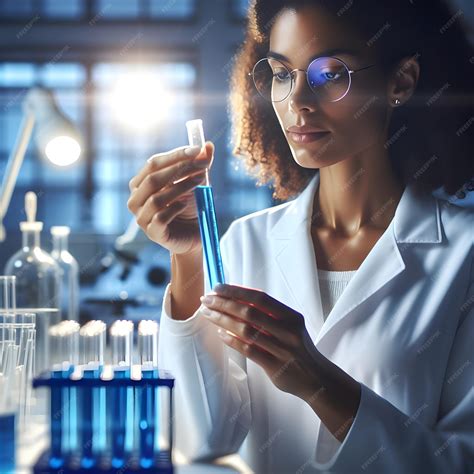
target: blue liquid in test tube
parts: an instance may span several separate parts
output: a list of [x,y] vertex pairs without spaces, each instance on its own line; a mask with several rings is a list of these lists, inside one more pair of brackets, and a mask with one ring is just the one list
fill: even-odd
[[[123,468],[132,449],[133,435],[133,387],[123,387],[114,387],[111,391],[111,402],[112,418],[111,422],[112,464],[113,468]],[[126,320],[118,320],[113,323],[110,330],[110,337],[112,349],[112,360],[114,367],[114,379],[130,379],[133,348],[133,331],[134,327],[133,322]]]
[[[61,388],[53,385],[50,394],[50,418],[51,444],[50,467],[55,468],[60,468],[76,446],[76,414],[75,399],[76,389],[71,387]],[[68,379],[74,371],[74,365],[77,364],[78,358],[79,324],[75,321],[65,320],[49,328],[49,337],[51,352],[51,377],[58,379]]]
[[[218,229],[214,203],[213,191],[209,181],[208,171],[206,168],[206,185],[200,185],[195,188],[194,192],[198,213],[198,217],[205,261],[211,290],[217,283],[225,283],[224,273],[223,268],[220,251]],[[189,144],[191,146],[199,146],[203,149],[205,142],[201,118],[186,122]]]
[[[82,427],[82,441],[81,466],[86,469],[90,469],[96,464],[97,456],[105,447],[105,389],[101,387],[82,387],[82,415],[81,419]],[[102,321],[94,320],[85,324],[80,331],[85,366],[83,370],[83,378],[100,378],[103,368],[106,324]]]
[[[65,459],[68,454],[68,445],[64,443],[65,439],[69,439],[67,432],[69,428],[67,421],[67,417],[70,409],[68,397],[69,394],[68,389],[66,389],[52,385],[50,397],[50,418],[51,444],[50,467],[57,469],[63,466]],[[51,373],[51,378],[67,379],[73,373],[73,366],[67,362],[53,366]]]
[[[159,409],[159,396],[157,387],[145,386],[140,389],[139,432],[140,430],[140,466],[143,468],[150,468],[153,464],[155,455],[158,450],[157,434],[159,433],[158,417]],[[141,361],[142,379],[154,379],[158,378],[157,354],[158,354],[158,322],[151,320],[143,320],[139,322],[138,333],[138,343]]]
[[7,474],[13,474],[16,472],[15,461],[15,433],[16,429],[15,424],[15,413],[4,413],[0,414],[0,472]]

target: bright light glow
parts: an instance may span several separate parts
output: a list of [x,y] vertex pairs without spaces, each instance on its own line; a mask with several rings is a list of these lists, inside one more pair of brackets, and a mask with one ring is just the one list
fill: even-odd
[[74,139],[68,136],[58,136],[49,141],[45,149],[45,153],[48,159],[54,164],[61,167],[70,165],[78,160],[81,152],[81,148],[78,142]]
[[135,131],[146,132],[154,127],[166,117],[171,103],[171,99],[170,94],[157,79],[157,76],[150,73],[140,72],[136,72],[121,75],[118,79],[110,98],[110,104],[113,109],[113,116],[122,124]]

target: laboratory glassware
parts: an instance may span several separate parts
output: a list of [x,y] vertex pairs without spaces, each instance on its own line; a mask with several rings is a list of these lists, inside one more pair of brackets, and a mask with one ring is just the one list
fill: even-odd
[[37,201],[36,194],[28,191],[25,196],[25,206],[27,221],[19,223],[22,234],[22,248],[7,261],[4,274],[16,276],[16,305],[18,310],[31,312],[36,314],[36,330],[35,373],[39,373],[47,368],[49,364],[49,353],[48,332],[49,326],[59,322],[58,300],[60,284],[59,275],[59,267],[50,254],[43,250],[40,245],[40,234],[44,224],[36,220]]
[[[50,416],[51,452],[50,465],[58,467],[62,467],[65,458],[71,455],[77,448],[77,411],[75,407],[77,396],[77,390],[73,387],[66,387],[50,392]],[[79,325],[76,321],[64,320],[50,327],[49,331],[51,369],[51,377],[57,379],[68,378],[72,373],[79,360]]]
[[[110,403],[108,403],[110,421],[112,466],[115,468],[122,468],[125,464],[132,450],[133,431],[133,414],[132,409],[133,391],[130,387],[122,386],[110,390]],[[133,322],[126,320],[117,320],[112,325],[110,329],[110,338],[112,354],[113,375],[115,379],[130,379],[131,372],[133,345],[133,332],[134,326]]]
[[[159,449],[159,441],[158,433],[160,432],[159,419],[156,415],[160,410],[159,396],[157,387],[149,386],[141,387],[140,400],[139,440],[141,456],[140,457],[140,465],[145,468],[152,466],[154,458]],[[150,320],[141,320],[138,326],[138,346],[143,379],[152,379],[158,377],[158,339],[159,325],[156,321]]]
[[59,299],[61,319],[66,320],[78,320],[79,302],[79,268],[78,263],[68,250],[68,237],[70,233],[70,228],[66,226],[53,226],[50,231],[52,236],[52,240],[53,246],[51,255],[58,265],[60,269],[60,292]]
[[[198,218],[206,268],[211,290],[217,283],[225,283],[224,272],[220,253],[218,229],[214,201],[213,190],[209,180],[209,173],[206,167],[205,181],[205,185],[197,185],[194,192],[198,214]],[[202,119],[194,119],[186,122],[189,145],[194,146],[205,147],[205,142],[202,123]]]
[[[15,294],[16,290],[16,276],[0,276],[0,312],[10,314],[10,317],[16,311],[16,298]],[[0,368],[2,368],[4,349],[9,343],[10,339],[9,335],[7,332],[7,327],[4,323],[0,329]],[[0,372],[4,372],[1,369]]]
[[[86,469],[90,469],[97,465],[98,455],[105,449],[106,441],[105,436],[106,406],[105,391],[101,388],[91,385],[84,385],[80,391],[81,406],[80,425],[79,431],[83,434],[80,442],[82,446],[81,466]],[[106,324],[99,320],[92,320],[80,328],[80,345],[82,352],[82,360],[84,365],[82,369],[82,378],[90,380],[100,380],[104,365],[104,356],[106,329]]]
[[24,433],[28,425],[31,400],[31,384],[33,376],[33,369],[35,337],[35,315],[31,313],[16,312],[15,313],[7,312],[0,313],[0,342],[2,349],[2,356],[0,362],[0,441],[1,445],[0,454],[0,473],[15,473],[16,432]]
[[[71,474],[75,472],[123,472],[172,474],[174,470],[172,460],[173,436],[173,398],[174,378],[169,372],[158,368],[158,323],[152,320],[139,322],[136,348],[133,342],[134,327],[133,322],[118,320],[110,328],[109,351],[105,351],[105,323],[93,320],[80,328],[79,364],[73,367],[65,360],[33,379],[33,387],[47,387],[57,407],[50,414],[50,449],[43,452],[34,467],[34,474]],[[68,321],[63,321],[50,329],[52,345],[56,348],[51,352],[59,356],[53,359],[58,362],[65,358],[76,360],[68,351],[64,342],[56,340],[69,332]],[[66,418],[69,412],[78,413],[78,423],[70,426],[69,437],[79,440],[74,449],[67,449],[65,442]],[[105,432],[100,434],[107,442],[102,444],[96,436],[97,425],[105,426]],[[70,397],[67,404],[62,394],[71,392],[79,395]],[[103,393],[107,404],[100,403],[103,398],[94,396]],[[105,364],[104,353],[110,354]],[[95,370],[94,376],[89,375]]]
[[0,311],[4,312],[15,311],[16,307],[16,276],[6,275],[2,275],[0,278]]

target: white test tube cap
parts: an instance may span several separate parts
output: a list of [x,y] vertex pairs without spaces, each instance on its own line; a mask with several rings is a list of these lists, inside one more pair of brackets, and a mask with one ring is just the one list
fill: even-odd
[[[205,138],[204,136],[202,119],[194,119],[186,122],[188,137],[189,146],[199,146],[201,150],[205,147]],[[205,182],[206,186],[210,186],[209,175],[209,171],[206,166],[205,173]]]
[[204,136],[202,120],[200,119],[194,119],[186,122],[188,137],[189,146],[198,146],[202,149],[205,145],[205,140]]

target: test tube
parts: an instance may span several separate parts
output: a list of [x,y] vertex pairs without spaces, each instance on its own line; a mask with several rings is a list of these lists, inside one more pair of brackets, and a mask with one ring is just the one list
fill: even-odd
[[110,339],[112,350],[112,363],[116,366],[121,366],[130,368],[132,359],[133,339],[133,331],[134,325],[132,321],[126,320],[117,320],[112,325],[110,329]]
[[[0,276],[0,313],[3,315],[2,318],[3,323],[5,323],[13,318],[16,308],[16,276]],[[12,328],[9,324],[0,324],[0,372],[4,374],[4,356],[6,359],[6,351],[8,346],[13,338],[13,333]]]
[[[81,466],[86,469],[93,468],[96,464],[97,458],[97,454],[105,449],[105,428],[106,416],[105,409],[106,405],[105,401],[105,390],[101,387],[82,387],[82,411],[80,431],[82,436],[81,444],[82,448],[81,459]],[[91,320],[80,328],[80,345],[82,349],[82,354],[84,366],[83,373],[83,378],[100,378],[103,369],[104,359],[104,351],[106,331],[106,326],[104,322],[99,320]]]
[[91,320],[82,326],[79,333],[80,334],[82,361],[83,364],[88,364],[95,363],[102,366],[104,362],[104,350],[105,344],[106,326],[104,322],[100,320]]
[[[63,388],[53,387],[50,394],[50,416],[51,446],[50,467],[57,468],[63,466],[65,459],[77,445],[77,413],[75,409],[76,401],[76,389],[67,387]],[[79,330],[80,325],[75,321],[65,320],[49,328],[49,338],[51,349],[51,378],[68,379],[78,361]]]
[[[34,347],[31,343],[31,337],[34,332],[35,314],[15,311],[14,313],[0,313],[0,330],[4,352],[0,374],[0,441],[1,445],[0,472],[16,472],[14,467],[15,449],[15,434],[16,426],[23,431],[25,424],[25,415],[27,411],[27,405],[30,401],[31,387],[32,364]],[[14,421],[18,418],[18,424]]]
[[[111,416],[109,416],[111,422],[112,466],[115,468],[121,468],[125,465],[127,455],[131,452],[133,443],[133,406],[131,402],[133,398],[133,387],[115,387],[110,390],[111,400],[110,406],[111,412]],[[117,320],[112,325],[110,329],[110,339],[112,350],[112,360],[115,379],[125,379],[130,377],[133,348],[133,332],[134,326],[133,322],[126,320]]]
[[50,327],[49,332],[51,365],[67,363],[72,364],[77,364],[79,360],[79,332],[80,326],[76,321],[70,320],[64,320],[57,324]]
[[16,276],[7,275],[5,276],[0,276],[0,312],[14,312],[16,308]]
[[151,366],[152,367],[157,367],[158,347],[158,338],[159,324],[153,320],[141,320],[138,327],[138,344],[141,364],[145,367]]
[[[194,192],[198,213],[198,218],[203,249],[209,281],[211,288],[220,283],[225,283],[224,273],[222,263],[220,251],[218,229],[214,202],[213,191],[209,181],[208,170],[206,167],[206,184],[196,186]],[[195,119],[186,122],[188,134],[189,145],[204,147],[205,143],[203,128],[201,119]]]
[[[140,404],[140,419],[139,423],[140,435],[140,445],[139,450],[140,466],[143,468],[148,468],[152,466],[154,459],[155,453],[158,449],[159,419],[159,405],[158,388],[144,385],[141,389]],[[138,331],[138,343],[141,365],[143,379],[150,379],[158,377],[158,336],[159,326],[157,322],[152,320],[143,320],[139,322]]]
[[32,389],[32,380],[34,372],[35,348],[36,328],[35,330],[36,320],[36,313],[20,312],[16,311],[15,317],[17,321],[20,329],[19,344],[19,354],[18,367],[20,374],[20,396],[19,394],[20,405],[19,418],[20,428],[23,432],[27,426],[27,418],[30,413]]

